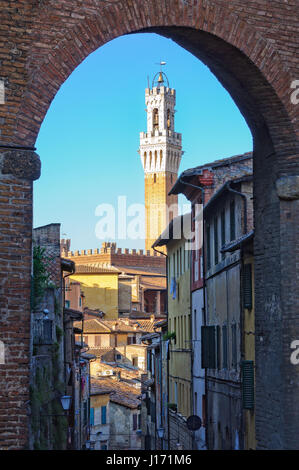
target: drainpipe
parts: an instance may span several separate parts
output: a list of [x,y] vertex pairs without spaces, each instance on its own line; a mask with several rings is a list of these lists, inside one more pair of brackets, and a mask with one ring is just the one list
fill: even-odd
[[243,202],[244,204],[243,208],[244,218],[244,227],[243,231],[245,235],[247,232],[247,199],[244,193],[242,193],[231,188],[230,183],[228,183],[227,188],[229,191],[234,193],[238,195],[243,198]]
[[[168,329],[168,255],[158,250],[154,247],[153,246],[153,250],[161,254],[166,257],[166,290],[165,309],[167,313],[167,331]],[[160,397],[161,403],[161,411],[160,409],[161,416],[160,420],[162,426],[162,418],[163,396],[163,391],[162,384],[163,386],[162,373],[163,375],[162,368],[163,364],[162,359],[162,332],[160,332],[160,354],[161,374],[161,378],[160,391],[161,399]],[[167,394],[167,404],[168,402],[169,379],[169,362],[167,359],[167,389],[168,387]],[[168,436],[168,450],[169,448],[169,409],[167,406],[167,414]],[[162,441],[162,449],[163,447],[163,439]],[[156,438],[156,432],[155,434],[155,440]]]
[[[202,265],[203,269],[202,275],[203,283],[203,303],[204,325],[206,325],[206,297],[205,274],[205,253],[204,244],[205,234],[204,219],[203,215],[202,222],[202,257],[203,261]],[[205,436],[206,446],[208,450],[208,397],[207,390],[208,392],[207,383],[207,369],[205,369],[205,414],[206,418],[205,429]],[[187,186],[192,187],[196,189],[201,191],[203,208],[205,204],[205,192],[202,186],[192,184],[183,180],[182,175],[178,181]],[[191,296],[191,307],[192,309],[192,294]],[[193,312],[191,309],[191,316]],[[191,277],[192,275],[192,269],[191,271]],[[192,381],[193,383],[193,376]],[[192,345],[193,348],[193,342]]]

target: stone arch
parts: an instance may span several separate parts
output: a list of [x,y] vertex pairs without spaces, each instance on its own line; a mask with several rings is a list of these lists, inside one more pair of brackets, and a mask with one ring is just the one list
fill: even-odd
[[[29,149],[34,146],[41,124],[49,106],[59,88],[77,66],[95,49],[121,35],[139,32],[154,32],[172,39],[205,63],[231,95],[247,122],[253,135],[254,149],[255,218],[256,222],[255,242],[256,256],[255,282],[258,287],[256,294],[256,332],[264,341],[256,341],[257,364],[257,410],[263,410],[264,415],[257,416],[257,440],[260,448],[298,448],[296,431],[299,415],[290,405],[296,403],[298,392],[298,373],[289,360],[289,339],[296,339],[299,334],[297,325],[298,307],[296,267],[298,263],[298,229],[294,223],[299,218],[298,181],[297,109],[291,101],[291,84],[297,77],[297,69],[289,57],[294,55],[296,16],[296,3],[279,1],[277,9],[265,3],[268,15],[252,2],[208,0],[163,0],[159,1],[119,0],[82,2],[78,0],[63,3],[51,1],[43,2],[19,2],[17,14],[3,8],[5,15],[4,44],[8,30],[11,46],[8,52],[10,60],[4,61],[1,73],[7,80],[7,103],[1,106],[1,117],[4,121],[0,145],[26,147],[0,153],[1,173],[21,186],[27,205],[12,214],[18,230],[13,229],[13,243],[9,234],[5,240],[4,256],[9,250],[13,257],[7,261],[7,273],[21,273],[18,279],[20,291],[24,292],[22,300],[17,306],[17,300],[7,301],[6,285],[9,285],[9,275],[0,288],[5,315],[0,316],[0,329],[4,328],[8,333],[7,351],[18,351],[19,357],[26,365],[30,349],[29,340],[20,343],[14,332],[14,328],[20,328],[29,339],[31,226],[32,214],[32,180],[38,177],[39,165],[36,155]],[[0,400],[7,404],[8,389],[20,402],[28,400],[28,392],[24,385],[29,375],[22,370],[22,384],[17,382],[13,360],[7,355],[6,383],[0,394]],[[20,435],[16,448],[25,447],[27,436],[27,418],[24,411],[17,431]],[[28,29],[23,30],[19,17],[15,28],[14,14],[21,16]],[[267,422],[268,433],[264,432],[265,415],[277,418]],[[11,310],[19,310],[17,326],[12,319],[16,314]],[[8,191],[13,198],[13,186],[9,186]],[[273,264],[277,270],[273,278]],[[2,207],[6,210],[5,202],[1,202]]]

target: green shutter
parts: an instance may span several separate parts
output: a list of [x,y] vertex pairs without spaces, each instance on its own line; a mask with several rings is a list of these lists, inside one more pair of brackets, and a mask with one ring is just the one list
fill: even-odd
[[241,367],[242,369],[242,386],[243,404],[243,408],[248,409],[253,409],[254,407],[254,365],[253,361],[242,361]]
[[243,274],[243,294],[244,308],[251,310],[252,308],[252,265],[250,264],[246,264],[244,265]]

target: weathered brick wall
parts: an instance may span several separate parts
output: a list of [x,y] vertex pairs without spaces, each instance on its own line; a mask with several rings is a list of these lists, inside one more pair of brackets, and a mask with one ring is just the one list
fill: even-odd
[[0,332],[6,348],[6,363],[0,366],[1,448],[24,448],[27,440],[28,362],[29,336],[32,205],[32,181],[39,176],[39,160],[32,150],[43,118],[57,90],[78,64],[91,52],[109,40],[127,33],[141,30],[153,31],[172,38],[207,64],[234,99],[252,131],[254,144],[254,154],[256,286],[257,376],[257,441],[260,448],[298,448],[297,432],[299,413],[295,406],[299,391],[298,368],[290,363],[290,342],[299,338],[298,312],[299,306],[297,268],[299,261],[298,206],[299,180],[289,177],[299,175],[296,132],[298,128],[298,106],[291,102],[292,82],[298,78],[298,34],[297,0],[230,0],[109,0],[60,0],[38,1],[2,0],[0,30],[1,79],[5,82],[5,104],[0,105],[0,145],[27,146],[26,150],[12,148],[9,153],[0,146],[1,184],[0,188],[1,234],[0,257],[1,272],[0,297]]

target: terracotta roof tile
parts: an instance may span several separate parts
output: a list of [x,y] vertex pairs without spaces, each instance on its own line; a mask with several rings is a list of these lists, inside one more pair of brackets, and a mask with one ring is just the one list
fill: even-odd
[[99,378],[91,377],[91,388],[92,394],[98,390],[100,393],[106,391],[104,392],[110,393],[110,401],[120,404],[129,408],[134,409],[138,407],[141,403],[139,397],[141,392],[140,389],[126,382],[109,377]]

